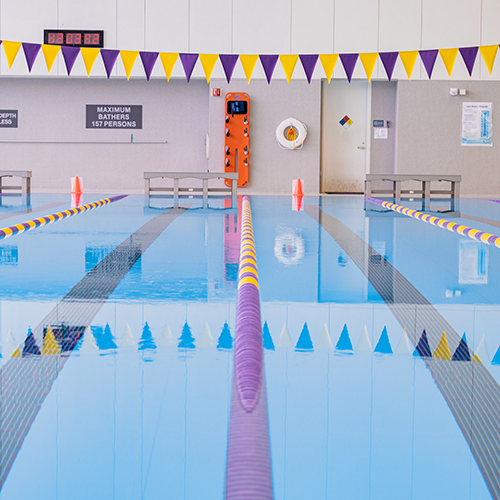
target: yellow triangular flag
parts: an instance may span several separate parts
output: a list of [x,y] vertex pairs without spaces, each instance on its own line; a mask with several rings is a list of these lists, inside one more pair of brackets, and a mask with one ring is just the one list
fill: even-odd
[[360,53],[359,56],[365,70],[366,75],[369,82],[371,79],[371,77],[378,57],[378,53]]
[[454,48],[450,49],[439,49],[439,54],[440,54],[445,66],[449,76],[451,77],[455,62],[458,52],[458,48]]
[[434,352],[433,357],[436,358],[449,361],[451,360],[451,354],[445,331],[444,331],[440,341],[435,351]]
[[2,41],[2,45],[3,45],[8,64],[10,70],[14,61],[21,46],[21,42]]
[[490,74],[491,74],[498,49],[498,45],[492,45],[488,46],[480,46],[479,49],[485,63]]
[[168,53],[160,52],[160,57],[164,70],[167,80],[168,81],[170,80],[171,74],[174,66],[178,58],[179,54],[177,53]]
[[41,353],[43,355],[59,355],[61,351],[57,343],[52,329],[48,327],[45,334],[44,341]]
[[128,81],[137,58],[139,54],[139,51],[120,50],[120,53],[121,57],[125,70],[127,78]]
[[319,57],[325,72],[325,73],[329,83],[330,81],[336,64],[338,59],[338,54],[320,54]]
[[295,67],[298,60],[299,55],[280,55],[279,57],[287,79],[288,84],[289,84]]
[[398,53],[403,64],[407,74],[409,80],[411,78],[414,67],[416,61],[418,56],[418,51],[402,51]]
[[90,74],[96,59],[100,53],[100,49],[93,47],[80,47],[80,51],[82,55],[86,69],[88,77],[90,77]]
[[59,52],[61,47],[58,45],[54,45],[42,44],[42,49],[44,56],[48,72],[52,71],[51,70],[57,55]]
[[11,357],[21,357],[21,353],[20,348],[17,348],[13,353]]
[[247,82],[248,83],[250,83],[250,80],[259,57],[258,55],[240,55],[239,58],[246,76]]
[[199,57],[206,77],[207,83],[209,83],[213,70],[218,59],[218,54],[199,54]]

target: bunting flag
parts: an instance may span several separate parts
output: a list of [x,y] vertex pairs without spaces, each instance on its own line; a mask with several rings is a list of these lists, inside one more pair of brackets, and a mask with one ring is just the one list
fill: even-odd
[[372,74],[378,57],[378,53],[360,53],[359,56],[360,59],[364,68],[368,81],[371,81]]
[[200,61],[202,65],[205,75],[207,83],[209,83],[214,68],[219,56],[215,54],[199,54]]
[[235,66],[238,60],[238,55],[234,54],[221,54],[219,56],[226,78],[227,82],[230,83]]
[[322,64],[327,79],[330,84],[333,73],[336,64],[338,59],[338,54],[323,54],[319,56],[320,60]]
[[90,73],[98,56],[100,52],[99,48],[89,47],[81,47],[80,50],[85,66],[88,77],[90,77]]
[[392,347],[390,343],[386,326],[384,326],[384,327],[378,342],[374,350],[374,352],[376,352],[384,354],[392,354],[393,352]]
[[159,54],[164,70],[167,80],[168,81],[170,80],[172,71],[175,64],[179,56],[179,53],[168,53],[160,52]]
[[297,341],[295,348],[296,351],[312,351],[314,348],[310,335],[306,321],[303,327],[302,331]]
[[299,56],[297,55],[280,55],[279,58],[285,73],[286,78],[288,83],[289,84]]
[[149,81],[159,55],[168,82],[176,62],[180,57],[187,83],[189,82],[198,58],[201,62],[207,82],[209,82],[218,59],[220,60],[228,83],[231,81],[236,63],[240,60],[248,83],[250,83],[257,61],[260,59],[268,85],[271,81],[279,58],[288,83],[290,83],[298,60],[300,59],[307,81],[311,83],[318,59],[321,61],[326,78],[330,82],[339,57],[347,78],[350,83],[359,57],[368,80],[371,81],[378,57],[384,67],[388,79],[390,82],[399,56],[410,80],[419,54],[429,79],[431,79],[438,53],[441,57],[450,78],[459,52],[471,77],[479,51],[489,72],[491,75],[498,50],[499,45],[494,45],[424,50],[362,53],[281,55],[272,54],[250,55],[226,54],[206,54],[153,52],[65,46],[6,41],[0,41],[3,45],[9,69],[11,69],[20,48],[23,47],[29,73],[31,71],[41,48],[43,52],[48,72],[51,71],[58,53],[62,51],[68,75],[70,75],[79,52],[81,51],[88,77],[100,52],[109,79],[118,57],[121,56],[127,78],[129,79],[138,57],[140,55],[146,77]]
[[240,54],[239,59],[242,65],[247,81],[247,83],[250,83],[250,80],[259,57],[258,55],[241,55]]
[[318,58],[318,55],[306,54],[308,55],[300,55],[299,57],[305,73],[309,84],[310,84]]
[[44,356],[51,355],[58,355],[62,353],[58,345],[53,332],[49,326],[45,333],[41,354]]
[[493,68],[494,63],[497,53],[498,49],[498,45],[491,45],[489,46],[479,46],[479,50],[483,58],[483,60],[488,70],[490,75],[491,75]]
[[23,50],[25,54],[26,60],[28,66],[29,72],[31,72],[33,65],[40,50],[41,46],[40,44],[29,43],[23,42],[22,44]]
[[439,53],[450,78],[452,73],[458,52],[458,48],[453,49],[439,49]]
[[184,53],[179,53],[179,57],[183,66],[187,82],[189,83],[190,79],[196,63],[198,59],[198,54]]
[[267,350],[275,350],[275,346],[268,326],[267,321],[265,321],[263,328],[263,334],[262,332],[263,342],[263,348]]
[[[61,49],[65,63],[67,71],[68,76],[70,75],[75,62],[80,50],[78,47],[62,46]],[[103,49],[100,51],[102,55],[102,53]]]
[[439,359],[449,361],[451,360],[451,354],[445,331],[444,331],[440,341],[435,351],[434,352],[433,357]]
[[429,79],[431,79],[431,77],[436,59],[438,54],[438,50],[420,50],[419,53],[421,59],[423,63]]
[[423,358],[430,358],[433,356],[432,355],[428,341],[427,335],[425,329],[424,329],[421,337],[417,345],[413,354],[415,357],[419,356]]
[[468,47],[466,48],[460,48],[459,50],[461,54],[463,60],[465,64],[469,74],[469,76],[472,76],[472,73],[476,58],[477,57],[478,47]]
[[120,52],[119,50],[107,49],[101,49],[100,51],[101,55],[105,68],[108,78],[109,79],[117,59]]
[[[52,45],[44,44],[41,46],[43,52],[48,72],[50,72],[57,56],[60,51],[61,47],[58,45]],[[99,54],[99,49],[93,49],[96,50]]]
[[340,54],[339,56],[340,58],[348,79],[349,83],[351,82],[352,77],[355,67],[356,63],[358,59],[358,54]]
[[352,351],[353,349],[352,345],[346,324],[345,323],[339,338],[335,347],[336,350],[347,350]]
[[279,55],[260,55],[259,57],[264,71],[265,73],[268,84],[270,84],[273,73],[278,60]]
[[146,76],[148,82],[150,79],[150,77],[156,62],[159,54],[158,52],[145,52],[141,51],[140,54],[141,59]]
[[465,332],[464,334],[454,354],[453,353],[452,361],[471,361],[471,355],[466,341],[466,337]]
[[120,53],[121,58],[123,63],[127,78],[127,80],[129,80],[132,70],[139,55],[139,51],[131,51],[121,50]]
[[3,41],[3,45],[9,69],[10,70],[15,59],[21,46],[21,42]]
[[399,52],[380,52],[379,55],[386,72],[389,82],[391,80],[395,65],[397,61],[398,56]]
[[33,356],[40,356],[41,354],[40,350],[37,344],[34,336],[32,332],[31,328],[29,328],[28,334],[24,344],[24,347],[22,353],[22,357]]
[[403,51],[399,52],[399,56],[402,62],[406,72],[409,80],[411,80],[412,73],[418,56],[418,51]]

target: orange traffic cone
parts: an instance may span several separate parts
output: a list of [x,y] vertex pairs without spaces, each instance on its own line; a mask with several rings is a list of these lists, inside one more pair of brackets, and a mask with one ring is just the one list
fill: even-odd
[[292,198],[292,210],[298,212],[303,211],[303,196],[297,196],[293,195]]
[[295,186],[293,194],[295,196],[304,196],[301,179],[297,179],[295,182]]
[[76,176],[73,181],[71,194],[82,194],[81,184],[80,180],[78,176]]

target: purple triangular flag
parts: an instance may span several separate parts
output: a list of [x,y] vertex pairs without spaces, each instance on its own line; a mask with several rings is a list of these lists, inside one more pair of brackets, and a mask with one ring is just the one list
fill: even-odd
[[394,69],[399,53],[400,52],[380,52],[379,55],[385,69],[388,78],[390,82]]
[[472,73],[477,54],[478,50],[478,47],[469,47],[465,48],[459,48],[460,53],[467,68],[469,75],[472,76]]
[[119,54],[120,50],[108,49],[101,49],[100,52],[105,68],[108,78],[109,79]]
[[423,63],[430,80],[433,70],[434,66],[438,53],[437,48],[432,50],[419,50],[420,57]]
[[184,69],[185,74],[187,81],[189,83],[193,70],[198,58],[198,54],[182,53],[179,56]]
[[340,54],[340,58],[345,71],[349,82],[351,82],[352,75],[358,58],[359,54],[355,53],[357,54]]
[[299,55],[299,57],[306,75],[309,84],[311,82],[312,76],[319,56],[317,54],[315,55]]
[[279,57],[278,55],[259,55],[260,60],[265,73],[268,84],[270,84],[273,73]]
[[149,81],[151,74],[159,54],[158,52],[142,52],[141,50],[140,55],[143,65],[148,82]]
[[78,55],[81,49],[77,47],[67,46],[62,46],[61,49],[67,70],[68,77],[70,74],[72,69]]
[[219,54],[219,58],[223,67],[226,77],[228,83],[230,83],[233,72],[239,56],[232,54]]
[[24,42],[23,41],[22,46],[25,54],[26,60],[28,67],[30,73],[38,54],[41,47],[41,44],[28,43]]

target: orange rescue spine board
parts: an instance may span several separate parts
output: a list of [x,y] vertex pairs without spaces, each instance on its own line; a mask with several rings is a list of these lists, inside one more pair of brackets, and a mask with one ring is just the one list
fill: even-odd
[[[224,126],[225,141],[224,156],[224,166],[225,172],[239,172],[237,187],[246,187],[248,183],[249,157],[249,95],[246,93],[227,93],[225,97],[225,121]],[[231,180],[224,180],[227,186],[231,186]]]

